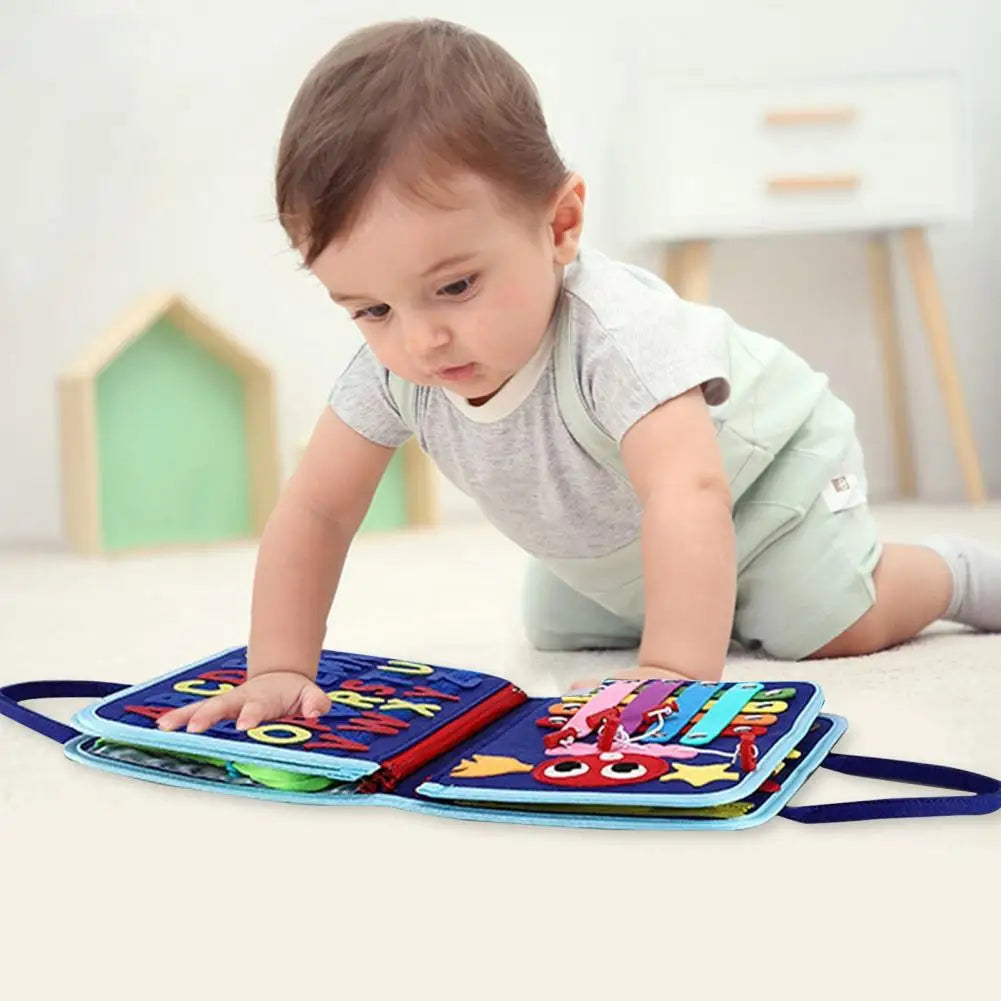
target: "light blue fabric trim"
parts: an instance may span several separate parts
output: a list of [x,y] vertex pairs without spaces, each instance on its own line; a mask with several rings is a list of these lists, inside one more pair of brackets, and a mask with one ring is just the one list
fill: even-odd
[[81,750],[80,745],[92,738],[85,734],[68,742],[64,747],[64,753],[72,760],[106,771],[160,784],[212,792],[219,792],[253,798],[316,805],[341,805],[365,803],[380,799],[386,800],[395,798],[380,794],[361,794],[351,788],[307,793],[256,786],[226,785],[174,773],[162,772],[128,763],[100,757]]
[[314,752],[278,746],[261,747],[235,742],[229,739],[176,731],[162,731],[156,728],[142,729],[126,724],[100,719],[93,725],[85,727],[74,719],[74,724],[85,733],[149,748],[214,757],[229,758],[243,762],[271,766],[294,766],[297,771],[348,781],[358,780],[379,770],[379,762],[359,761],[332,756],[325,760]]
[[520,790],[480,787],[469,785],[447,785],[436,782],[426,782],[417,787],[417,793],[434,798],[472,800],[495,802],[625,806],[704,807],[730,803],[754,792],[804,737],[823,706],[824,696],[817,686],[811,686],[814,690],[791,730],[759,759],[757,767],[732,786],[715,792],[703,793],[634,793],[590,792],[566,789],[560,791]]
[[362,794],[345,788],[336,792],[300,793],[259,787],[225,786],[183,776],[156,772],[125,763],[95,757],[79,750],[79,745],[90,738],[85,735],[72,740],[63,747],[68,759],[109,772],[160,784],[212,792],[221,792],[250,798],[316,806],[386,806],[444,818],[538,826],[559,826],[598,829],[733,830],[756,826],[774,817],[788,802],[823,760],[848,726],[844,717],[824,714],[834,725],[798,766],[792,777],[759,809],[744,817],[728,819],[707,819],[651,817],[622,817],[580,814],[529,814],[512,810],[475,808],[433,803],[391,794]]
[[[443,807],[429,810],[423,803],[408,802],[396,804],[417,812],[434,813],[448,818],[542,826],[558,826],[625,830],[631,829],[684,830],[736,830],[757,826],[776,816],[809,777],[821,764],[831,749],[847,728],[847,721],[843,717],[825,714],[823,718],[831,720],[834,725],[797,766],[796,772],[782,787],[780,792],[773,794],[762,807],[743,817],[727,819],[709,819],[650,817],[621,817],[563,813],[559,814],[530,814],[513,810],[479,810],[469,807]],[[657,805],[668,806],[666,801]]]

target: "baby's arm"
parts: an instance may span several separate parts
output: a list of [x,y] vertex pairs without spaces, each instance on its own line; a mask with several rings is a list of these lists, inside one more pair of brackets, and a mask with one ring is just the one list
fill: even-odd
[[645,598],[645,626],[639,653],[639,666],[656,668],[685,677],[717,681],[722,674],[733,622],[736,581],[736,556],[729,487],[713,424],[699,387],[658,407],[635,424],[623,437],[621,450],[626,469],[643,507],[642,540]]
[[241,730],[287,715],[319,716],[329,708],[329,699],[315,683],[328,614],[349,547],[393,452],[359,435],[328,409],[322,414],[298,469],[283,491],[262,536],[255,575],[247,682],[226,692],[163,715],[157,725],[170,731],[186,725],[191,732],[203,732],[221,719],[233,718]]
[[375,490],[393,454],[393,450],[373,443],[345,424],[329,408],[321,415],[299,466],[283,492],[261,538],[254,585],[248,671],[248,678],[271,671],[294,671],[315,677],[329,611],[350,544],[366,513]]

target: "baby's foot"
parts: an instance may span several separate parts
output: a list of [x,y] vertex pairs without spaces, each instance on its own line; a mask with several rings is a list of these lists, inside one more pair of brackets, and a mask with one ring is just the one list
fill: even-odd
[[956,536],[936,536],[924,541],[924,545],[941,555],[949,567],[953,578],[953,591],[952,598],[943,618],[971,626],[979,630],[993,632],[1001,631],[1001,554],[968,537]]

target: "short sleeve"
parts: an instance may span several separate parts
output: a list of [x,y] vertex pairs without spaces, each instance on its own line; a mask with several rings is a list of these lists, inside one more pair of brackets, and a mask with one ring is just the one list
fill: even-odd
[[335,383],[329,396],[329,405],[341,420],[364,437],[380,445],[393,448],[400,447],[413,433],[403,419],[390,392],[388,372],[378,361],[367,343],[359,349]]
[[621,322],[600,324],[586,317],[575,328],[580,377],[584,398],[598,422],[618,443],[635,423],[662,404],[699,386],[708,405],[717,407],[730,397],[729,317],[719,310],[686,302],[671,294],[640,295],[640,309],[628,309]]

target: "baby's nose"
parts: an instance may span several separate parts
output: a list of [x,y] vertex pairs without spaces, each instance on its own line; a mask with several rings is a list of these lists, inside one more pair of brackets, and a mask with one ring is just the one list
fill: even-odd
[[448,343],[450,335],[447,329],[440,324],[429,322],[415,322],[408,325],[405,332],[405,343],[407,351],[414,357],[425,358]]

